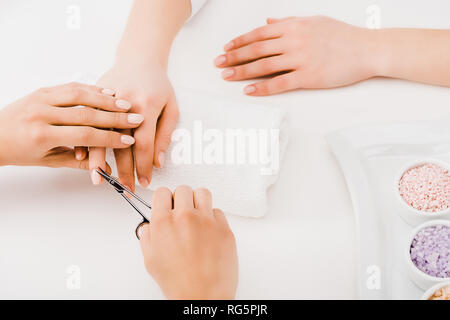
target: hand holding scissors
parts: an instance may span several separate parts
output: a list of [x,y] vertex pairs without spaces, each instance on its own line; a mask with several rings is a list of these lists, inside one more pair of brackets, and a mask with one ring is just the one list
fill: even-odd
[[137,225],[135,232],[136,236],[140,241],[139,230],[145,223],[151,223],[141,210],[129,199],[125,193],[129,194],[131,196],[137,200],[151,210],[151,206],[147,203],[140,197],[124,186],[115,178],[111,176],[104,171],[100,167],[96,171],[111,185],[112,185],[119,194],[139,213],[143,220]]

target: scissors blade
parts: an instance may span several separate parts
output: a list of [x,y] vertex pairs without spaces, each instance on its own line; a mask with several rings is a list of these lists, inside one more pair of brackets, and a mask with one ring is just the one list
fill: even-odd
[[136,194],[123,185],[115,178],[106,173],[106,172],[102,170],[104,169],[98,168],[95,170],[111,185],[116,189],[116,191],[122,194],[125,192],[127,193],[147,207],[151,209],[151,205],[149,204],[144,200]]

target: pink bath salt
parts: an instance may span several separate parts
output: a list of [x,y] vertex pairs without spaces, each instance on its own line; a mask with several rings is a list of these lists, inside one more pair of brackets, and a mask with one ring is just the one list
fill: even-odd
[[450,175],[449,170],[437,165],[431,163],[427,163],[410,169],[405,172],[399,182],[399,192],[404,201],[412,207],[420,211],[431,212],[439,212],[450,208]]

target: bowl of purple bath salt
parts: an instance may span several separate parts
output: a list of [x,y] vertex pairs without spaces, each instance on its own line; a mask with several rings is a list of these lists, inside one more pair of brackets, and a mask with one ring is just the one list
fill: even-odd
[[434,220],[423,223],[414,229],[409,239],[406,252],[406,258],[410,276],[417,286],[424,290],[428,289],[432,286],[438,283],[450,280],[450,220]]

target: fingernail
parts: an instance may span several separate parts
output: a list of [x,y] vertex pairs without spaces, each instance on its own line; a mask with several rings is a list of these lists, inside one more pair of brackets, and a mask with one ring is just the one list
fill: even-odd
[[164,164],[165,158],[165,154],[164,152],[160,152],[158,156],[159,167],[162,168]]
[[121,142],[128,145],[131,145],[135,143],[135,139],[131,136],[127,135],[122,135],[121,138]]
[[148,179],[144,178],[139,178],[139,182],[142,187],[146,188],[149,184]]
[[224,46],[224,50],[227,51],[233,48],[234,46],[234,44],[232,40],[231,42],[229,42]]
[[113,96],[115,95],[115,91],[111,89],[106,88],[102,90],[102,93],[108,95]]
[[141,114],[129,114],[127,117],[129,123],[132,124],[139,124],[143,122],[144,118]]
[[97,173],[96,169],[93,169],[91,172],[91,179],[94,185],[99,185],[101,182],[101,176]]
[[214,60],[216,61],[214,61],[216,65],[220,65],[224,63],[226,61],[226,57],[223,55],[219,56]]
[[80,149],[76,149],[78,150],[75,150],[75,156],[76,160],[80,160],[78,161],[82,160],[82,153]]
[[131,104],[127,101],[123,100],[118,99],[120,100],[116,100],[116,106],[121,109],[128,110],[131,108]]
[[250,94],[256,91],[256,90],[255,86],[251,85],[247,86],[244,89],[244,93],[246,94]]
[[232,69],[227,69],[222,72],[222,77],[225,78],[225,79],[230,77],[234,75],[235,71]]

